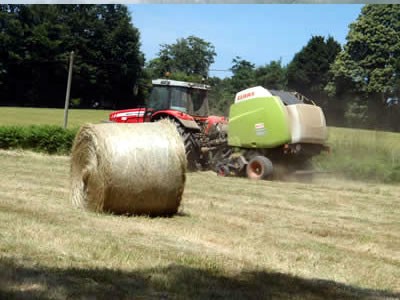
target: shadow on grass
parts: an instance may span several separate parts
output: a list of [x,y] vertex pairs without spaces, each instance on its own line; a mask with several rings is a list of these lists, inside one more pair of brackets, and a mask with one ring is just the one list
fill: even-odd
[[198,269],[173,264],[168,267],[138,270],[130,272],[126,272],[108,269],[57,269],[38,267],[25,267],[7,259],[0,259],[0,299],[291,299],[295,298],[300,299],[400,299],[400,294],[377,290],[359,288],[342,284],[332,281],[302,278],[280,273],[260,271],[243,272],[234,277],[221,276],[218,271]]

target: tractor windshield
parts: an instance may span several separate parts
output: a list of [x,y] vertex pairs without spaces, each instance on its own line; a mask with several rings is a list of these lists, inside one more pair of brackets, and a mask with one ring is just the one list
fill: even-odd
[[208,104],[207,91],[205,90],[190,88],[186,87],[163,85],[153,86],[148,102],[148,107],[157,110],[164,110],[168,109],[177,110],[191,115],[202,116],[208,116]]
[[193,111],[189,114],[199,116],[208,116],[208,108],[209,110],[208,103],[208,95],[207,90],[197,89],[191,89],[191,101],[193,105]]

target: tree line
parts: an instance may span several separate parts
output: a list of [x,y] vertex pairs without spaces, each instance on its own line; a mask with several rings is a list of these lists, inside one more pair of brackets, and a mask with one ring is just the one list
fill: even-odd
[[131,105],[135,101],[132,86],[142,77],[144,57],[140,50],[139,32],[131,23],[131,18],[125,5],[0,5],[0,105],[57,107],[63,107],[65,96],[69,52],[74,51],[75,58],[71,96],[74,105],[84,108],[90,107],[96,103],[103,102],[116,107]]
[[230,70],[233,75],[225,78],[207,77],[217,52],[212,44],[196,36],[181,38],[171,44],[162,44],[156,58],[146,62],[140,47],[140,33],[134,26],[127,7],[123,5],[0,5],[0,105],[62,107],[64,102],[69,52],[74,50],[75,56],[72,96],[72,105],[82,108],[97,106],[115,109],[143,105],[149,90],[151,79],[168,76],[173,79],[193,81],[205,81],[212,86],[210,105],[213,114],[226,114],[236,92],[252,86],[259,85],[272,89],[297,91],[324,108],[329,125],[351,126],[400,130],[400,17],[400,5],[365,5],[356,21],[350,24],[346,44],[342,47],[333,37],[313,36],[286,66],[279,59],[260,66],[240,57],[233,57]]

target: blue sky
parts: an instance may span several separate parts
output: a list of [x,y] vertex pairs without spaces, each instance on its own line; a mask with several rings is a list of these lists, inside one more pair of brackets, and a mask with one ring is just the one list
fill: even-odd
[[[229,69],[232,65],[232,59],[237,56],[250,61],[258,66],[280,59],[285,65],[292,59],[295,53],[301,50],[313,35],[332,36],[343,45],[347,36],[349,24],[356,20],[363,5],[355,4],[232,4],[133,4],[128,6],[131,13],[134,26],[138,28],[141,34],[141,49],[144,53],[147,61],[157,56],[161,44],[168,44],[175,43],[178,38],[183,38],[194,35],[212,43],[215,47],[217,55],[211,69]],[[224,77],[231,74],[222,72],[210,72],[210,76]]]

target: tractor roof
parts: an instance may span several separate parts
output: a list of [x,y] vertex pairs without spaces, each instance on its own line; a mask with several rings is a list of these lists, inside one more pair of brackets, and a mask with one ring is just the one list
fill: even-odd
[[152,84],[155,85],[163,85],[174,86],[190,88],[197,89],[210,90],[210,86],[205,84],[189,82],[180,81],[165,79],[155,79],[157,80],[152,80]]

